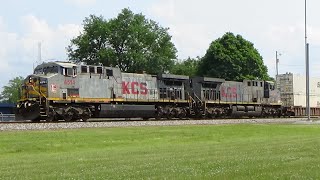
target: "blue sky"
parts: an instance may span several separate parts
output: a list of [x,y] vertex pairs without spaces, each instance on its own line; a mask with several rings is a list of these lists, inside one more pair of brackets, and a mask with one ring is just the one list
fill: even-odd
[[[32,73],[33,65],[37,64],[38,50],[38,42],[42,44],[42,61],[63,60],[67,58],[65,47],[69,45],[70,39],[76,36],[81,32],[83,19],[91,14],[102,15],[107,19],[113,18],[124,8],[129,8],[136,13],[143,13],[148,18],[159,22],[161,26],[170,28],[169,32],[178,51],[179,60],[189,57],[203,56],[212,41],[220,37],[226,32],[231,32],[242,35],[246,39],[252,42],[264,58],[264,62],[268,67],[270,75],[275,75],[275,51],[281,51],[279,70],[280,73],[290,72],[304,74],[304,0],[270,0],[266,1],[246,0],[239,1],[235,0],[199,0],[195,1],[187,0],[123,0],[119,1],[103,0],[61,0],[51,1],[29,0],[1,0],[0,13],[0,88],[7,84],[9,80],[17,76],[25,76]],[[317,18],[319,14],[318,9],[320,2],[313,0],[308,0],[308,33],[311,46],[310,60],[312,76],[320,76],[320,22]]]

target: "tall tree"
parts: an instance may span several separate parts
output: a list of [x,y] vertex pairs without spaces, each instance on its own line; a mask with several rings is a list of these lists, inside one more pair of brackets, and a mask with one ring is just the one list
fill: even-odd
[[176,58],[176,49],[174,45],[171,41],[171,37],[168,33],[168,28],[164,28],[154,21],[147,19],[143,14],[134,14],[130,9],[123,9],[121,13],[116,18],[109,20],[105,20],[102,16],[98,17],[94,15],[91,15],[84,20],[84,31],[77,37],[71,40],[71,45],[67,47],[68,55],[71,60],[77,63],[82,62],[90,65],[95,64],[102,64],[106,66],[118,66],[122,71],[129,72],[140,72],[144,71],[154,74],[170,70]]
[[174,74],[190,76],[195,76],[197,72],[199,63],[200,62],[200,58],[198,56],[197,59],[193,59],[189,57],[189,58],[181,62],[176,61],[170,73]]
[[240,35],[235,36],[232,32],[228,32],[220,38],[212,42],[204,57],[202,59],[198,71],[198,75],[222,78],[229,80],[256,79],[266,80],[270,79],[267,72],[268,72],[267,67],[264,65],[262,57],[259,53],[257,49],[254,48],[254,44],[246,40]]
[[23,77],[19,76],[20,77],[15,77],[15,78],[9,81],[8,85],[3,87],[3,90],[0,96],[0,102],[12,103],[16,103],[19,100],[20,96],[20,91],[21,85],[24,79]]

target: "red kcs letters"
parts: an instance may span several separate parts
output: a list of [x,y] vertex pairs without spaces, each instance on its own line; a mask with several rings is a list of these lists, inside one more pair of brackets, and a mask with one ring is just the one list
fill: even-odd
[[147,84],[145,82],[141,83],[137,82],[127,82],[123,81],[122,84],[122,94],[137,94],[146,95],[148,91],[147,88]]

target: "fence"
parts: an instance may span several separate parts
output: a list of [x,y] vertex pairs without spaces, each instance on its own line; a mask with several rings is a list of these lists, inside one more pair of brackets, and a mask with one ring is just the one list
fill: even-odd
[[15,121],[15,115],[13,114],[3,114],[1,111],[0,114],[0,121],[3,122],[11,121]]

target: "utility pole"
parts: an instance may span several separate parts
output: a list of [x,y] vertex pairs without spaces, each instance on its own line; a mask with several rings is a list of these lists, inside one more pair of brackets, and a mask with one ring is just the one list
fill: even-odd
[[305,55],[306,71],[306,114],[309,121],[310,119],[310,98],[309,81],[310,77],[309,76],[309,43],[307,41],[307,0],[305,0]]
[[276,51],[276,76],[280,75],[279,74],[278,69],[279,71],[279,61],[278,56],[281,56],[280,52],[279,54],[278,51]]

